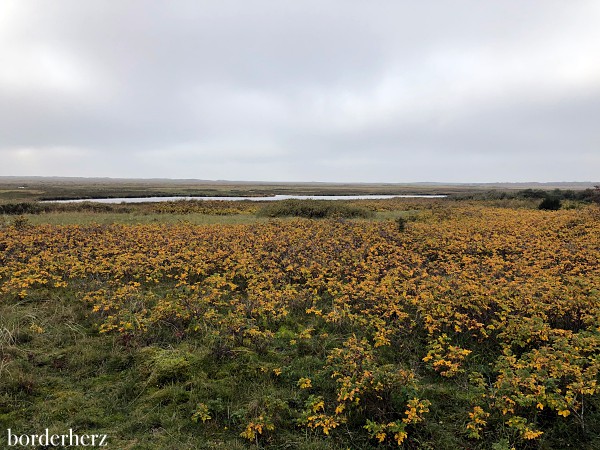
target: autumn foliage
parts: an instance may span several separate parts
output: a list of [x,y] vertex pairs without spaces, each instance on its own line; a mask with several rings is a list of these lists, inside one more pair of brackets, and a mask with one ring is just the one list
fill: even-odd
[[[122,336],[124,345],[144,345],[161,336],[197,339],[217,364],[235,360],[242,352],[251,352],[259,361],[253,376],[295,392],[297,402],[266,400],[248,408],[235,433],[250,442],[267,442],[282,429],[303,429],[330,439],[342,438],[342,429],[351,430],[374,444],[416,447],[428,422],[444,420],[437,386],[451,386],[464,410],[460,427],[465,439],[474,443],[487,438],[491,443],[505,435],[517,447],[543,441],[549,431],[563,425],[582,432],[599,425],[588,417],[597,417],[600,361],[600,215],[596,207],[553,212],[462,206],[424,211],[401,231],[396,222],[291,219],[232,226],[152,225],[33,226],[0,228],[0,290],[3,301],[39,301],[50,291],[72,290],[97,321],[98,332]],[[221,419],[219,411],[202,402],[193,417],[201,428]],[[294,357],[310,355],[319,362],[300,376],[292,368]]]

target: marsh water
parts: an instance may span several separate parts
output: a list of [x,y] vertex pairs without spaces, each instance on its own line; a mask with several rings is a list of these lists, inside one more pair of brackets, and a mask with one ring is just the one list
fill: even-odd
[[240,196],[236,197],[230,196],[187,197],[142,197],[120,198],[109,198],[87,199],[65,200],[53,201],[58,203],[81,202],[92,202],[116,204],[119,203],[134,203],[153,202],[176,201],[187,201],[191,200],[202,201],[216,200],[217,201],[278,201],[290,199],[332,200],[352,200],[375,199],[408,198],[443,198],[447,195],[273,195],[275,196],[253,197],[248,197]]

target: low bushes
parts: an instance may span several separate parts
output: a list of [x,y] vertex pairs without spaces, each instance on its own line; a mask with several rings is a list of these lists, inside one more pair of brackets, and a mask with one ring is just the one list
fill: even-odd
[[299,200],[289,199],[291,200],[278,201],[271,204],[267,205],[258,211],[257,215],[261,217],[299,217],[315,219],[328,218],[366,218],[373,217],[373,212],[362,208],[353,206],[337,201],[315,200]]

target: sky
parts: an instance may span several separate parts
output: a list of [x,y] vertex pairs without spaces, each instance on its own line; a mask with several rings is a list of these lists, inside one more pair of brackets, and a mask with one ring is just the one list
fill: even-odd
[[0,5],[0,176],[68,176],[146,178],[189,178],[213,180],[369,182],[439,182],[600,181],[600,2],[596,0],[375,0],[220,0],[216,1],[186,0],[1,0]]

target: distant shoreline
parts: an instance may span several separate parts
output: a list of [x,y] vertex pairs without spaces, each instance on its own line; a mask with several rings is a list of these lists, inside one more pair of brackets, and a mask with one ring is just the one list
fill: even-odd
[[336,183],[314,182],[254,182],[160,179],[132,179],[33,177],[0,177],[0,202],[13,201],[47,201],[127,198],[172,197],[223,197],[264,198],[278,195],[309,196],[338,196],[377,195],[394,196],[417,195],[460,196],[499,191],[514,192],[527,189],[543,191],[549,191],[554,189],[580,191],[593,188],[600,183],[588,182],[522,183],[438,183],[429,182],[409,183]]

